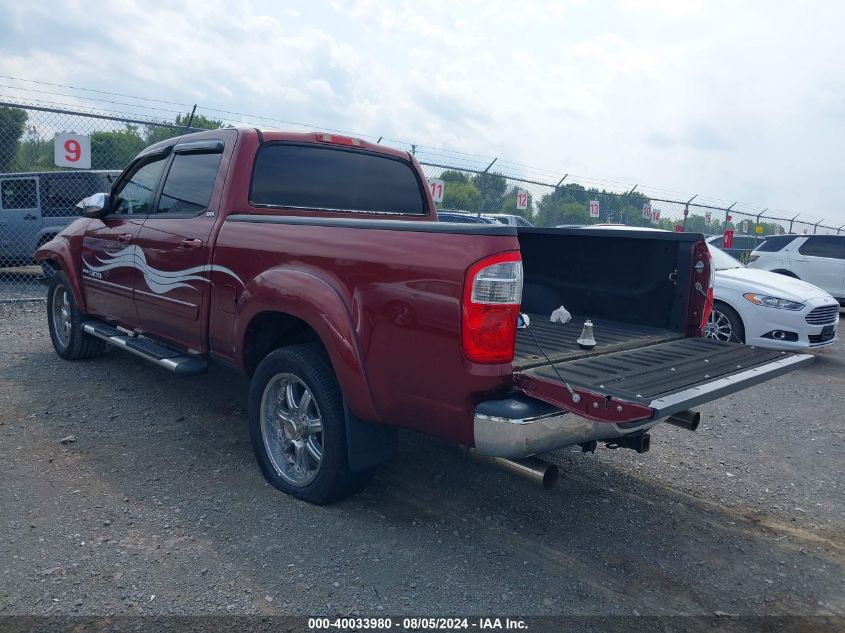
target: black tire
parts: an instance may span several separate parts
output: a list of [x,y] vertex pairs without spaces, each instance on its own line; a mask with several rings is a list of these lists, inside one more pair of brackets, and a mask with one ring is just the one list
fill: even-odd
[[[65,273],[58,271],[50,279],[48,287],[47,306],[48,328],[53,346],[57,354],[65,360],[77,360],[91,358],[101,355],[107,346],[106,342],[84,332],[82,325],[86,317],[79,311]],[[60,301],[63,305],[65,296],[67,300],[62,313],[61,303],[58,307],[55,302]],[[57,320],[59,313],[66,314],[66,321],[63,316]]]
[[[303,344],[281,348],[270,353],[259,364],[251,382],[249,394],[250,433],[253,447],[261,472],[271,485],[295,497],[320,505],[333,502],[362,490],[372,479],[375,470],[351,473],[348,460],[346,426],[342,395],[330,362],[318,344]],[[320,440],[321,458],[311,479],[297,484],[292,483],[281,473],[288,468],[296,469],[293,455],[278,468],[267,444],[276,442],[293,448],[292,436],[303,444],[307,444],[300,436],[303,421],[298,422],[301,427],[288,436],[288,427],[283,426],[284,439],[276,429],[276,435],[272,435],[276,418],[272,413],[277,411],[280,395],[273,401],[273,389],[281,390],[279,380],[293,381],[310,391],[316,407],[317,419],[321,420]],[[276,463],[283,460],[277,446],[274,454]],[[265,400],[267,396],[264,425],[262,423],[262,404]],[[305,456],[310,466],[314,465],[314,456]],[[303,420],[308,416],[303,412]]]
[[[713,310],[711,314],[711,319],[720,314],[724,316],[730,324],[731,331],[730,342],[745,343],[745,335],[744,324],[738,313],[731,307],[725,303],[720,301],[714,301]],[[710,338],[718,338],[716,337],[707,335]]]

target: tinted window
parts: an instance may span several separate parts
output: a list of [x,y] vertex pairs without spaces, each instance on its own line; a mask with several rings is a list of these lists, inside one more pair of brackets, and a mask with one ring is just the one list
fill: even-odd
[[83,175],[51,176],[42,176],[42,205],[44,209],[43,216],[61,216],[78,215],[79,210],[74,206],[87,196],[97,193],[95,180]]
[[723,247],[723,239],[724,238],[720,237],[716,239],[709,243],[719,248]]
[[798,249],[802,255],[831,258],[845,259],[845,237],[825,236],[811,237],[803,244]]
[[315,209],[328,209],[411,214],[424,214],[426,210],[423,194],[415,173],[409,164],[399,160],[364,153],[319,147],[288,145],[268,145],[259,151],[255,162],[250,202],[254,204]]
[[765,241],[757,247],[757,251],[768,252],[775,252],[779,251],[794,240],[798,236],[775,236],[767,237]]
[[197,214],[205,210],[208,205],[222,155],[218,153],[211,154],[177,154],[174,158],[164,184],[157,211],[159,213],[184,213]]
[[112,204],[112,213],[116,214],[139,215],[145,215],[150,213],[153,200],[158,183],[165,164],[165,158],[158,159],[135,167],[128,177],[124,178],[118,186]]
[[37,208],[36,180],[33,178],[19,178],[17,179],[8,179],[0,181],[0,203],[4,209],[33,209]]

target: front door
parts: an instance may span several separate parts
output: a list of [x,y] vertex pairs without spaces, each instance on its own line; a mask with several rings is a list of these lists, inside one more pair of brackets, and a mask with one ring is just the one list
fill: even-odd
[[31,262],[36,246],[42,219],[39,205],[37,177],[0,178],[0,260],[11,260],[17,262]]
[[143,273],[139,275],[135,288],[135,298],[140,324],[144,332],[194,352],[203,352],[205,339],[203,309],[208,303],[210,294],[212,250],[209,241],[219,203],[222,181],[215,187],[222,154],[222,143],[218,141],[191,143],[186,151],[176,144],[155,211],[146,220],[137,239],[138,256],[143,264]]
[[119,181],[110,200],[110,213],[102,219],[93,219],[87,227],[82,246],[82,287],[88,313],[115,321],[128,327],[135,327],[138,323],[133,294],[139,260],[136,253],[136,240],[146,217],[152,207],[160,178],[167,160],[166,155],[139,160]]

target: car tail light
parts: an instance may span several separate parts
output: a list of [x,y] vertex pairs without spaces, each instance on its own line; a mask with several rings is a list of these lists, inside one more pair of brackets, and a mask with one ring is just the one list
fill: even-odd
[[715,270],[712,264],[707,244],[703,241],[698,241],[693,248],[693,268],[690,286],[690,294],[688,318],[687,336],[693,337],[702,336],[713,306],[714,296]]
[[343,136],[320,133],[316,135],[316,140],[323,142],[341,145],[361,147],[363,144],[361,140],[355,138]]
[[465,282],[462,319],[462,341],[464,354],[471,361],[479,363],[505,363],[513,361],[517,323],[521,301],[523,277],[520,252],[507,252],[485,258],[475,263],[468,271]]

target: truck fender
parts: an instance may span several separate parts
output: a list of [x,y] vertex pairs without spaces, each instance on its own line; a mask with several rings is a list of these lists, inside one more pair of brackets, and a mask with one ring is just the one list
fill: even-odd
[[347,406],[358,418],[370,421],[380,421],[370,387],[357,336],[349,309],[339,292],[325,279],[314,272],[291,268],[273,268],[255,277],[246,284],[238,303],[234,331],[235,335],[234,348],[235,357],[242,369],[246,370],[245,344],[247,329],[253,318],[264,312],[274,312],[286,314],[300,319],[316,333],[328,354]]
[[33,256],[37,262],[48,265],[55,269],[61,269],[65,274],[75,301],[80,311],[84,314],[86,311],[86,307],[80,281],[79,268],[73,264],[79,258],[74,256],[71,240],[73,238],[61,233],[38,248]]

